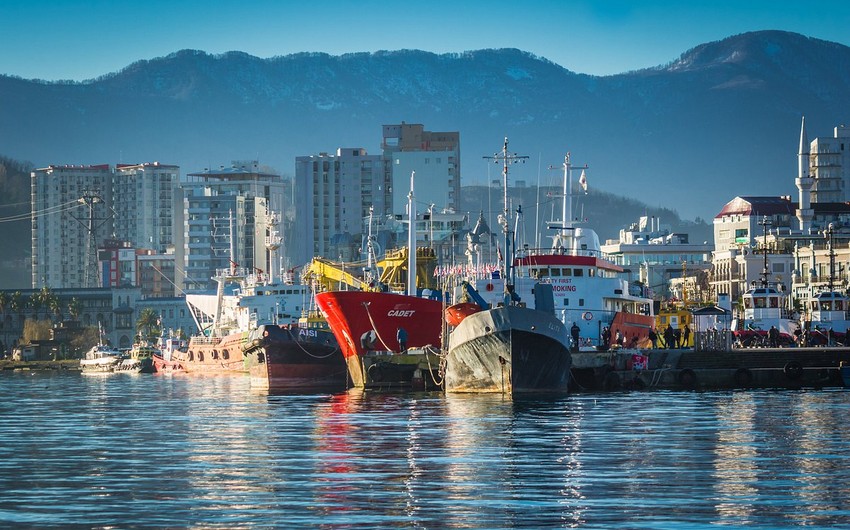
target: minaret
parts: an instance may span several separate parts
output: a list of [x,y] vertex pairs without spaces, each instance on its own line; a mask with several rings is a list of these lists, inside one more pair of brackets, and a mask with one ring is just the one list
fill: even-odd
[[805,116],[802,120],[800,142],[798,154],[798,177],[794,180],[799,191],[799,204],[795,214],[799,221],[800,230],[804,234],[809,234],[811,231],[813,215],[813,211],[811,207],[811,191],[814,181],[809,172],[809,153],[810,149],[805,126]]

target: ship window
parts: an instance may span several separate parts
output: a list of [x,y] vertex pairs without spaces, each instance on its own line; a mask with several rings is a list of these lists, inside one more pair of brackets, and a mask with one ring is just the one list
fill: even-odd
[[218,352],[217,350],[213,350],[211,355],[212,359],[218,359]]
[[571,276],[572,274],[572,269],[570,268],[564,268],[563,271],[563,276]]
[[199,362],[203,362],[204,360],[204,355],[202,351],[200,352],[198,352],[198,360]]
[[574,270],[574,276],[578,277],[582,277],[584,272],[583,269],[578,269],[578,268]]
[[765,299],[763,298],[755,298],[754,300],[756,309],[757,308],[764,308],[765,306]]
[[816,301],[812,301],[811,304],[811,309],[815,311],[818,310],[818,302]]
[[560,277],[560,269],[558,268],[552,268],[550,273],[552,277]]
[[222,353],[222,358],[226,360],[229,359],[229,351],[225,349]]
[[540,271],[540,277],[545,277],[549,276],[549,272],[548,268],[541,268]]
[[745,309],[750,309],[753,307],[752,300],[751,298],[744,298],[744,305]]
[[191,351],[189,351],[188,354],[188,361],[194,361],[194,353]]
[[596,269],[591,268],[590,270],[589,268],[589,276],[592,277],[596,276]]
[[830,302],[826,301],[824,302],[822,302],[821,305],[822,310],[826,311],[830,311],[831,310],[831,306]]
[[769,303],[771,308],[777,308],[779,307],[778,302],[779,301],[778,298],[773,297],[769,299]]
[[579,300],[579,306],[582,307],[584,306],[585,300],[581,298]]
[[564,298],[563,303],[564,306],[569,306],[569,300],[568,298]]
[[837,311],[841,311],[844,309],[843,306],[843,301],[839,300],[836,300],[835,303],[835,310]]

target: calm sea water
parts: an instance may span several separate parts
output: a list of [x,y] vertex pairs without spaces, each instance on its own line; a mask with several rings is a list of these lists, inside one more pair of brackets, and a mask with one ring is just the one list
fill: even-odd
[[0,373],[0,527],[237,528],[266,527],[534,528],[563,527],[604,528],[846,526],[850,526],[850,391],[650,392],[578,395],[547,399],[506,400],[495,396],[364,393],[273,395],[252,391],[245,378],[31,372]]

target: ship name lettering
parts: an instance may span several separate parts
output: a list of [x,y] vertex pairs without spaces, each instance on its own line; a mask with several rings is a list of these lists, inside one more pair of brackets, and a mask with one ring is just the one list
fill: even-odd
[[412,316],[415,312],[415,310],[390,310],[386,316],[393,317],[408,317]]
[[302,329],[300,330],[299,331],[299,335],[304,336],[308,336],[315,337],[318,335],[316,330],[306,329]]

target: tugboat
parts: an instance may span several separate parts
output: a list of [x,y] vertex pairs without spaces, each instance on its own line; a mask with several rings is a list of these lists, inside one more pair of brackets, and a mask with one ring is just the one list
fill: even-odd
[[[511,231],[507,197],[509,164],[522,157],[508,153],[508,139],[505,138],[502,152],[493,156],[494,160],[502,162],[505,195],[504,214],[501,220],[507,257],[505,269],[502,301],[494,306],[487,304],[472,290],[468,291],[481,307],[480,311],[463,311],[455,305],[450,313],[455,321],[460,320],[449,336],[449,345],[446,359],[444,384],[446,392],[455,393],[464,392],[516,394],[538,392],[566,393],[569,387],[571,360],[568,334],[564,323],[555,317],[552,284],[534,282],[534,307],[529,307],[515,292],[514,267],[515,230]],[[521,208],[517,217],[517,223],[521,215]]]
[[789,346],[794,344],[794,338],[800,328],[799,321],[791,315],[787,306],[787,295],[771,285],[769,279],[770,275],[767,256],[767,230],[768,222],[765,218],[762,222],[764,233],[764,257],[763,270],[760,274],[761,279],[758,283],[754,281],[751,287],[742,296],[744,309],[742,318],[737,318],[732,321],[731,329],[737,345],[741,347],[770,346],[769,332],[772,327],[778,329],[778,337],[776,346]]
[[159,354],[160,350],[149,342],[144,340],[138,340],[129,351],[129,355],[116,365],[115,372],[140,373],[154,373],[153,355]]

